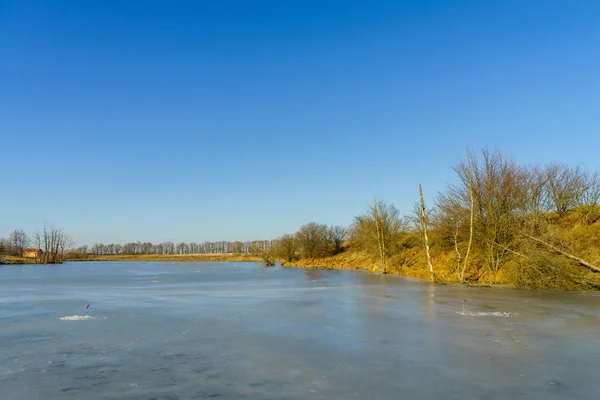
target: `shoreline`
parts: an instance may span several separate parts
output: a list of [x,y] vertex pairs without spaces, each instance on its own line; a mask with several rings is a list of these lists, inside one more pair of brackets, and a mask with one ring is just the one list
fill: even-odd
[[36,264],[34,259],[21,257],[2,255],[4,256],[0,256],[0,265],[19,265]]
[[[180,262],[261,262],[261,258],[250,254],[216,254],[179,254],[163,255],[149,254],[127,255],[106,255],[88,256],[80,258],[74,257],[67,257],[64,262]],[[345,254],[352,257],[348,259],[342,255],[343,259],[334,256],[316,259],[303,259],[291,262],[279,262],[280,267],[289,268],[323,270],[345,270],[366,272],[377,275],[381,274],[377,265],[356,254]],[[432,285],[471,288],[520,289],[538,291],[586,291],[588,290],[538,289],[522,288],[507,282],[490,283],[486,282],[466,282],[462,283],[452,278],[446,271],[440,270],[441,274],[437,275],[438,280]],[[417,281],[424,284],[431,284],[425,270],[421,268],[414,268],[406,267],[401,269],[390,269],[387,274]],[[0,266],[35,264],[32,260],[20,257],[5,256],[0,261]]]
[[[383,274],[376,270],[367,268],[355,268],[351,266],[337,267],[322,265],[317,265],[310,262],[310,260],[299,260],[303,264],[293,263],[288,263],[282,262],[280,267],[288,268],[307,269],[328,271],[341,270],[346,270],[360,272],[365,272],[376,275],[387,275],[399,277],[425,284],[440,286],[460,287],[471,288],[508,289],[534,291],[533,289],[520,288],[512,284],[502,283],[467,282],[463,283],[456,281],[443,281],[441,280],[431,283],[428,278],[415,275],[410,275],[394,272],[390,272]],[[551,291],[556,291],[558,290],[545,289]]]

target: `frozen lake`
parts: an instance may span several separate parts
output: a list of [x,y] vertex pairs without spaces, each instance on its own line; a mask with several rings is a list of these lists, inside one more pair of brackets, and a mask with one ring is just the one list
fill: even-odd
[[[225,399],[600,399],[600,294],[462,288],[439,286],[361,272],[266,268],[253,263],[162,263],[88,262],[48,266],[0,266],[0,398],[7,399]],[[464,314],[460,300],[467,298]]]

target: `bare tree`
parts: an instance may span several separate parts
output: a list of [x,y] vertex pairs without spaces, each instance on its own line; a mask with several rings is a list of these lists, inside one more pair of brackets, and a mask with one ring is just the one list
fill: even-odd
[[551,164],[546,169],[548,193],[550,201],[555,211],[562,215],[576,206],[576,202],[578,194],[578,190],[582,187],[583,171],[579,166],[575,167],[571,167],[564,164]]
[[296,237],[300,253],[303,258],[315,258],[327,256],[331,253],[332,246],[329,229],[326,225],[312,222],[302,226],[296,234]]
[[368,212],[364,215],[356,217],[354,223],[352,230],[352,242],[358,247],[379,258],[381,273],[387,274],[387,259],[397,250],[400,238],[404,228],[402,221],[399,217],[398,210],[391,204],[387,204],[379,200],[375,200],[373,204],[369,205]]
[[11,252],[11,248],[10,243],[7,239],[1,238],[0,239],[0,255],[6,255],[10,253]]
[[333,245],[334,249],[334,253],[340,253],[342,250],[342,246],[344,242],[348,236],[348,231],[345,227],[338,225],[332,226],[330,228],[331,241]]
[[534,225],[535,226],[539,225],[540,219],[552,209],[552,202],[549,190],[549,179],[547,170],[541,168],[537,166],[531,166],[526,171],[526,195],[524,199],[523,210],[525,214],[532,217]]
[[280,258],[288,262],[294,261],[297,257],[297,241],[294,235],[285,234],[277,240],[275,248],[275,254]]
[[419,184],[420,206],[420,220],[423,234],[425,249],[430,276],[430,282],[433,283],[435,282],[435,276],[432,262],[430,252],[429,242],[427,230],[427,217],[421,184]]
[[73,241],[70,236],[61,231],[61,235],[58,241],[58,246],[59,262],[65,261],[64,260],[67,252],[73,245]]
[[598,206],[600,199],[600,173],[598,172],[591,173],[586,170],[581,173],[578,190],[575,199],[575,203],[580,222],[585,225],[593,223],[597,218],[598,210]]
[[34,238],[38,248],[41,248],[43,252],[37,261],[46,264],[51,264],[60,263],[63,261],[66,249],[70,246],[71,242],[70,238],[66,235],[62,229],[58,229],[52,226],[45,225],[42,232],[36,231]]
[[522,210],[527,198],[527,171],[520,167],[497,151],[481,150],[481,160],[474,155],[468,152],[466,160],[461,160],[454,169],[458,176],[460,183],[456,185],[450,185],[446,191],[438,196],[437,203],[442,224],[454,235],[457,221],[462,224],[468,224],[472,204],[474,209],[472,243],[482,257],[485,265],[489,271],[493,280],[505,261],[505,256],[513,250],[523,214]]
[[274,266],[276,262],[275,253],[273,249],[269,246],[261,245],[260,241],[256,241],[251,248],[251,254],[255,256],[260,258],[262,263],[265,267],[269,267]]
[[471,249],[472,245],[473,238],[474,216],[474,208],[475,208],[473,192],[473,183],[472,178],[469,183],[470,208],[469,234],[469,238],[466,253],[462,267],[462,269],[459,273],[459,278],[460,282],[464,282],[465,274],[467,268],[467,264]]
[[[151,254],[153,246],[151,242],[146,242],[142,243],[142,251],[141,249],[142,254]],[[116,248],[115,249],[116,251]]]
[[243,252],[243,243],[240,241],[236,241],[230,244],[230,250],[233,254],[234,253],[238,254]]
[[21,256],[23,252],[24,248],[28,247],[30,240],[27,234],[22,230],[15,230],[10,234],[9,239],[12,254],[16,256]]

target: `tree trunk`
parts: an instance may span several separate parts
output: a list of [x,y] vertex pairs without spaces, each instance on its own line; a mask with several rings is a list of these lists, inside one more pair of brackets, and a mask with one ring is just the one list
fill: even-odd
[[474,215],[474,203],[473,188],[472,179],[471,177],[469,186],[470,204],[470,233],[468,245],[466,253],[462,270],[459,277],[461,282],[464,282],[464,277],[467,266],[467,262],[472,244],[473,235]]
[[379,251],[381,266],[382,274],[386,274],[385,254],[385,250],[384,237],[382,230],[380,227],[379,220],[379,216],[376,212],[375,219],[378,242]]
[[457,267],[456,269],[459,280],[460,281],[462,282],[461,273],[461,264],[462,260],[460,252],[459,253],[458,242],[459,222],[457,222],[456,225],[455,237],[454,238],[455,249],[457,256]]
[[422,187],[419,183],[420,198],[421,208],[421,220],[424,238],[425,244],[426,255],[430,274],[430,282],[433,283],[435,282],[435,278],[433,266],[431,259],[428,239],[427,228],[427,220],[425,210],[425,205],[422,191]]
[[600,272],[600,267],[594,265],[572,254],[566,252],[551,244],[527,234],[525,234],[528,238],[546,246],[554,251],[567,257],[577,262],[581,265],[591,270],[596,272]]

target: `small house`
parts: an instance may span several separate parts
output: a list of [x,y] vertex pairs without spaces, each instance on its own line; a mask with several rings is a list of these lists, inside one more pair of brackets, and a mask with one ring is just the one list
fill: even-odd
[[39,248],[25,248],[24,250],[23,248],[22,256],[25,258],[37,258],[41,256],[44,252]]

